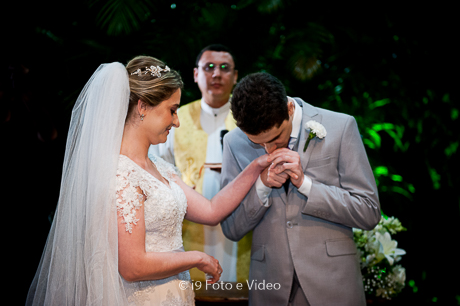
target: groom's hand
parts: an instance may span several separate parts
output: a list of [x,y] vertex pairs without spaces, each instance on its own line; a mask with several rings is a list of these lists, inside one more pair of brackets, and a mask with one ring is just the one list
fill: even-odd
[[283,173],[288,175],[291,179],[292,184],[298,188],[302,185],[304,179],[304,175],[299,154],[295,151],[290,150],[286,148],[281,148],[283,149],[278,149],[271,153],[268,158],[268,162],[272,162],[272,166],[269,167],[270,171],[274,175],[278,174],[279,175]]
[[280,188],[285,182],[289,177],[289,174],[288,174],[282,171],[284,170],[279,171],[275,171],[276,169],[280,169],[281,165],[276,165],[270,164],[260,175],[262,181],[265,186],[273,188]]

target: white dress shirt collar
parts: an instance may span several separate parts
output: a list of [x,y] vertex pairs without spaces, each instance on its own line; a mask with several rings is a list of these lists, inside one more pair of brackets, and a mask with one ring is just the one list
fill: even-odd
[[222,107],[218,108],[213,108],[206,103],[202,97],[201,102],[201,109],[206,113],[215,117],[216,117],[220,114],[225,113],[223,112],[228,112],[230,108],[230,103],[225,103]]
[[295,142],[299,136],[300,128],[301,128],[302,116],[302,109],[294,99],[290,97],[288,97],[289,100],[293,102],[295,107],[294,116],[292,122],[292,129],[291,134],[290,136],[292,141],[294,139],[293,143],[295,143]]

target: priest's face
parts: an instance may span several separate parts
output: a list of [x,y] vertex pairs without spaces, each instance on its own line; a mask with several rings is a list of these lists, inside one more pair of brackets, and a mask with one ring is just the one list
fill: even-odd
[[[236,70],[232,55],[227,52],[205,51],[202,55],[198,63],[198,67],[194,69],[194,80],[198,85],[204,99],[208,104],[213,103],[213,101],[226,103],[228,100],[232,91],[233,87],[236,83],[238,75],[238,71]],[[209,105],[213,107],[218,107],[222,105]]]

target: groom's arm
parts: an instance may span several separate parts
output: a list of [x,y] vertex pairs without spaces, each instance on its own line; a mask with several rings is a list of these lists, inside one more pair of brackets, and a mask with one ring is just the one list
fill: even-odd
[[350,116],[347,121],[342,135],[338,160],[338,171],[340,186],[330,186],[313,179],[311,189],[307,196],[308,198],[302,210],[302,213],[314,216],[351,227],[359,228],[367,230],[373,229],[379,221],[381,217],[377,188],[375,181],[355,119]]
[[[230,240],[237,241],[244,237],[248,232],[254,229],[269,208],[268,206],[264,206],[259,197],[255,185],[254,185],[234,212],[221,222],[222,229],[225,236]],[[251,154],[243,154],[244,150],[239,142],[240,140],[236,135],[229,133],[224,138],[224,144],[222,168],[221,179],[221,184],[222,188],[234,179],[252,160],[249,156]],[[238,156],[235,156],[234,148],[238,148],[237,152]]]

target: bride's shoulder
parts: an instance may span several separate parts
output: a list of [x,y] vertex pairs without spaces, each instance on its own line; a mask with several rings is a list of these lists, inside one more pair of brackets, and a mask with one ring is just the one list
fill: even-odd
[[142,176],[142,171],[140,171],[139,167],[136,163],[126,156],[121,154],[119,156],[117,171],[117,177],[122,179],[129,180],[137,180],[141,178]]
[[118,162],[118,166],[117,170],[120,171],[127,170],[131,168],[132,168],[133,164],[132,166],[131,160],[126,156],[121,154],[119,156]]

